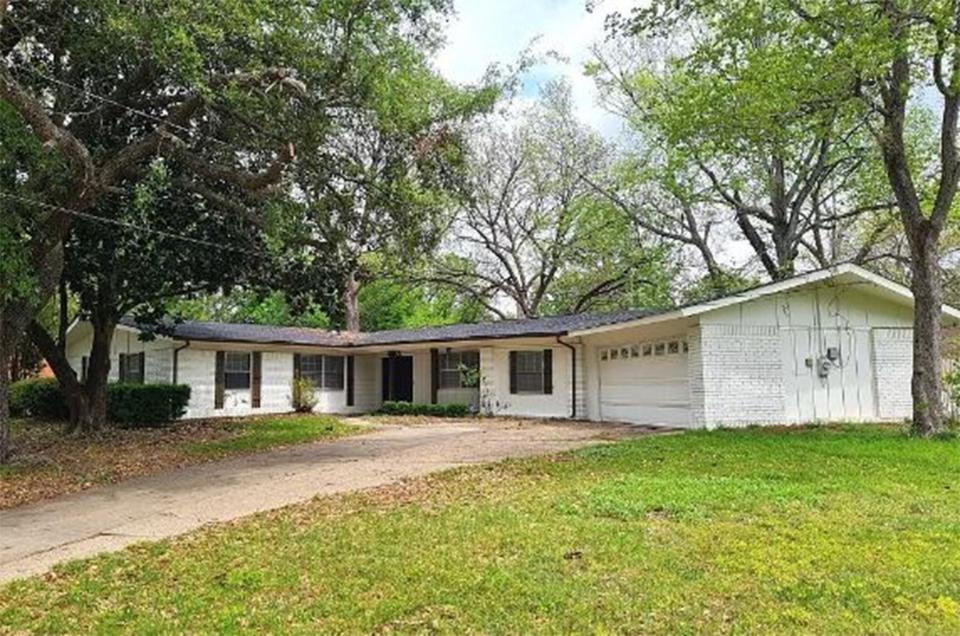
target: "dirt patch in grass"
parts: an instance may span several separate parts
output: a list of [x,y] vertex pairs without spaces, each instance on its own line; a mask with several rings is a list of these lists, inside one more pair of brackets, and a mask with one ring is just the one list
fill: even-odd
[[361,432],[365,427],[327,416],[302,416],[292,415],[179,422],[169,427],[136,429],[111,428],[91,437],[72,437],[63,435],[61,423],[21,420],[13,423],[14,458],[10,463],[0,466],[0,510],[130,478],[226,457]]

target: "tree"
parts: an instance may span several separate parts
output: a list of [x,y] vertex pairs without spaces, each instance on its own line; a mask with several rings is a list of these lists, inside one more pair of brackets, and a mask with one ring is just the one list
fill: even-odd
[[[56,0],[0,4],[0,93],[5,137],[25,137],[32,150],[19,167],[15,189],[2,191],[5,209],[18,220],[5,224],[4,261],[21,262],[16,285],[6,288],[0,313],[0,368],[4,368],[31,319],[56,288],[62,268],[64,244],[76,219],[94,208],[106,193],[128,188],[158,156],[183,165],[187,188],[213,201],[229,214],[238,211],[233,201],[257,198],[276,185],[295,156],[290,140],[322,137],[329,110],[348,104],[366,89],[362,75],[387,38],[414,37],[433,29],[431,9],[445,4],[436,0],[402,0],[373,3],[338,0],[265,3],[219,0],[201,3],[178,0],[150,3],[103,3],[96,0],[73,2],[68,11]],[[0,456],[6,455],[6,375],[0,375]]]
[[[751,87],[751,100],[765,111],[779,108],[800,114],[800,121],[815,126],[833,113],[863,120],[867,135],[882,158],[883,169],[908,246],[910,282],[915,302],[913,338],[913,426],[916,433],[929,437],[943,428],[940,327],[943,296],[940,244],[954,209],[960,171],[957,143],[957,122],[960,115],[960,5],[953,0],[821,3],[781,0],[775,2],[698,0],[684,3],[657,2],[625,19],[612,19],[633,33],[663,33],[669,29],[693,27],[699,34],[689,58],[729,69],[738,47],[758,38],[776,38],[777,48],[744,58],[727,80],[736,90]],[[911,121],[927,116],[933,110],[938,116],[936,152],[931,162],[914,152],[910,142]],[[757,76],[768,78],[767,82],[749,81]],[[922,96],[936,95],[936,99],[921,100]],[[764,72],[777,68],[776,77]]]
[[[639,43],[630,31],[605,47],[595,47],[595,62],[588,68],[602,90],[607,106],[624,117],[640,136],[638,155],[616,173],[618,178],[597,188],[632,213],[648,230],[697,252],[708,275],[717,283],[727,278],[711,244],[711,234],[724,225],[748,244],[766,275],[774,281],[794,275],[803,258],[821,267],[836,262],[841,241],[831,240],[861,215],[892,208],[890,198],[862,186],[861,174],[871,159],[863,116],[840,109],[824,110],[815,117],[803,110],[795,96],[785,93],[777,104],[756,99],[756,87],[778,82],[781,75],[780,38],[772,26],[761,34],[754,31],[726,42],[725,56],[700,56],[686,44],[676,44],[676,34],[646,28]],[[769,61],[744,70],[745,66],[761,56]],[[854,257],[863,261],[869,254],[868,248]]]
[[285,241],[301,250],[301,258],[295,260],[304,288],[315,296],[329,297],[328,283],[336,271],[337,300],[327,312],[350,332],[360,330],[359,296],[363,285],[385,272],[398,273],[431,254],[447,223],[447,214],[460,179],[461,129],[466,122],[491,106],[501,88],[491,79],[477,87],[458,88],[450,84],[430,68],[427,56],[431,49],[419,43],[396,43],[393,64],[383,66],[362,102],[355,107],[334,112],[330,131],[294,173],[300,197],[291,207]]
[[90,322],[94,334],[83,378],[70,364],[61,345],[38,318],[30,322],[29,334],[56,374],[70,409],[68,432],[88,432],[102,428],[106,422],[106,386],[111,367],[110,354],[115,329],[122,317],[135,313],[145,324],[157,324],[169,299],[214,291],[259,278],[258,274],[270,264],[258,231],[245,215],[226,216],[201,195],[177,187],[167,168],[161,161],[154,164],[149,175],[136,186],[132,195],[106,194],[95,208],[99,220],[83,220],[75,226],[66,247],[66,264],[62,280],[79,302],[79,315]]
[[[580,125],[573,114],[569,86],[555,82],[547,86],[541,102],[525,113],[516,129],[490,120],[474,134],[468,159],[468,181],[463,203],[448,238],[448,256],[437,261],[427,280],[455,288],[481,301],[490,313],[505,318],[512,312],[503,302],[511,303],[516,314],[526,317],[541,315],[545,309],[575,311],[599,303],[601,299],[648,282],[639,274],[661,264],[659,251],[646,249],[639,240],[622,241],[624,226],[593,192],[587,178],[605,169],[609,149],[599,136]],[[591,223],[595,215],[603,215],[609,223]]]

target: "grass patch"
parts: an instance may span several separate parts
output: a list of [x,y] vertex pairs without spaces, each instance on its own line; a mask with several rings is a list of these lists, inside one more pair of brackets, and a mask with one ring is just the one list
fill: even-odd
[[340,437],[358,432],[360,427],[346,423],[334,417],[317,415],[308,415],[258,419],[238,421],[234,436],[219,440],[209,440],[188,445],[185,450],[191,454],[204,457],[218,457],[238,453],[259,451],[271,448]]
[[960,630],[960,442],[912,439],[896,429],[871,427],[821,428],[703,432],[638,439],[552,458],[521,460],[458,470],[365,493],[323,499],[165,541],[62,566],[51,575],[17,582],[0,590],[0,630],[52,633],[100,632],[549,633],[955,633]]
[[0,465],[0,509],[7,508],[137,476],[234,455],[265,450],[276,447],[339,437],[364,431],[365,427],[343,422],[330,416],[306,415],[292,415],[180,422],[166,427],[150,428],[112,428],[90,437],[67,437],[62,434],[62,423],[27,420],[15,420],[11,428],[15,454],[12,463]]

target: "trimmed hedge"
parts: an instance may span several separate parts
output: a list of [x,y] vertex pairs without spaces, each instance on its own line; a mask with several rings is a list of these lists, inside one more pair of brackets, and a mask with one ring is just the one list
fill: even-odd
[[18,381],[11,384],[8,392],[10,412],[13,417],[33,417],[43,419],[64,420],[69,417],[69,410],[56,378],[39,378]]
[[126,427],[148,426],[167,423],[178,420],[185,414],[191,391],[189,385],[155,384],[109,384],[107,391],[107,418]]
[[[190,387],[186,385],[144,384],[126,384],[112,383],[107,385],[107,416],[109,420],[128,427],[147,426],[171,422],[181,418],[184,414],[190,397]],[[46,419],[66,419],[70,416],[63,394],[55,379],[42,378],[19,381],[11,385],[9,393],[11,414],[16,417],[32,417]]]
[[463,404],[430,404],[403,402],[385,401],[381,408],[381,413],[391,415],[420,415],[444,417],[464,417],[472,414],[470,406]]

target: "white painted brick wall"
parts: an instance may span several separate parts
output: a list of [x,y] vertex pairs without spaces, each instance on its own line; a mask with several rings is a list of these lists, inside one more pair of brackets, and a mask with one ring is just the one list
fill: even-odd
[[697,351],[691,358],[700,358],[698,375],[691,378],[691,391],[694,404],[702,399],[702,412],[693,414],[709,427],[775,423],[782,422],[784,417],[783,397],[784,393],[780,341],[778,329],[774,326],[726,325],[701,325],[698,338],[691,348]]
[[688,374],[690,398],[690,416],[693,427],[707,427],[705,400],[704,370],[700,327],[693,327],[687,332],[688,352]]
[[912,340],[913,334],[911,329],[874,329],[872,333],[873,356],[875,389],[874,393],[877,397],[877,413],[881,419],[898,419],[912,416],[911,380],[912,372]]

